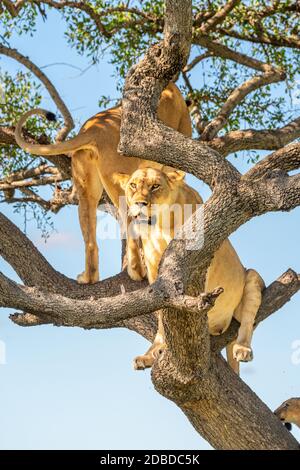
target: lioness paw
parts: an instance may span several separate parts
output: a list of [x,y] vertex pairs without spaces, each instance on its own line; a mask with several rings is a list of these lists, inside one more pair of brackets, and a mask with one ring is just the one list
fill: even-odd
[[152,367],[156,359],[161,355],[165,348],[165,344],[158,344],[151,350],[142,356],[138,356],[134,359],[133,364],[135,370],[144,370],[144,369]]
[[127,271],[130,278],[135,281],[141,281],[143,278],[140,272],[132,269],[128,266]]
[[130,278],[135,281],[140,281],[144,279],[146,275],[146,272],[141,265],[139,268],[134,269],[132,266],[128,265],[127,267],[127,271]]
[[233,349],[233,356],[236,361],[241,362],[247,362],[252,360],[253,358],[253,353],[251,348],[242,345],[236,344],[234,344]]
[[141,355],[143,356],[138,356],[134,359],[133,364],[133,366],[135,370],[144,370],[144,369],[152,367],[153,363],[154,363],[155,359],[152,355]]
[[93,284],[99,281],[99,276],[97,273],[95,276],[91,277],[92,276],[87,276],[85,272],[83,272],[77,276],[77,282],[80,284]]

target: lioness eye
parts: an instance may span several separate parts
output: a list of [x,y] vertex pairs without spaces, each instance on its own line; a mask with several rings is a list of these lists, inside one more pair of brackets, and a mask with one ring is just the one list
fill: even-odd
[[153,187],[150,189],[154,190],[159,188],[161,186],[159,184],[155,184],[151,186]]
[[130,187],[133,189],[136,189],[136,184],[134,183],[130,183]]

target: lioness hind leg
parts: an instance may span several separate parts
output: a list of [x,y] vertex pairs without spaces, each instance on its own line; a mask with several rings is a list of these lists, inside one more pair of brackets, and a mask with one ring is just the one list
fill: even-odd
[[255,270],[249,269],[246,273],[246,279],[242,298],[240,303],[234,313],[234,317],[240,322],[240,326],[237,339],[233,345],[232,355],[235,361],[248,361],[252,360],[253,356],[251,345],[254,324],[256,315],[261,303],[262,295],[262,291],[264,287],[264,283],[260,275]]
[[146,368],[150,368],[165,348],[164,337],[164,332],[162,320],[162,311],[158,311],[158,330],[152,345],[144,355],[138,356],[134,359],[133,364],[135,370],[143,370]]
[[95,283],[99,281],[99,262],[98,247],[96,239],[96,213],[98,204],[95,200],[91,201],[92,200],[87,201],[83,196],[82,200],[79,195],[79,218],[85,245],[85,271],[77,276],[77,281],[82,284],[91,283]]
[[103,187],[98,175],[95,158],[91,154],[91,152],[83,151],[77,151],[72,158],[72,167],[73,177],[79,200],[79,205],[78,207],[80,224],[85,244],[85,271],[77,277],[77,281],[82,284],[91,283],[96,283],[99,279],[99,269],[98,248],[96,238],[97,208],[103,191]]

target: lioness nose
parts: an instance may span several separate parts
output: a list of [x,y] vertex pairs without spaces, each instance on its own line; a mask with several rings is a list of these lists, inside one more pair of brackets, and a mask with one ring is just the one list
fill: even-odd
[[146,206],[149,204],[145,201],[139,201],[141,202],[136,202],[136,206],[137,205],[140,207]]

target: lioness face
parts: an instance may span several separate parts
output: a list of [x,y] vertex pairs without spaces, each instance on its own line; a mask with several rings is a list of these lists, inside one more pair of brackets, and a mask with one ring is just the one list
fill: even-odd
[[150,168],[145,168],[136,170],[132,175],[114,174],[114,180],[118,182],[124,190],[130,216],[134,218],[139,223],[146,223],[151,224],[155,218],[163,210],[175,202],[177,194],[177,189],[184,177],[182,172],[174,170],[166,171]]
[[294,423],[300,426],[300,398],[291,398],[283,403],[279,408],[274,411],[275,415],[283,422],[291,427],[289,423]]

